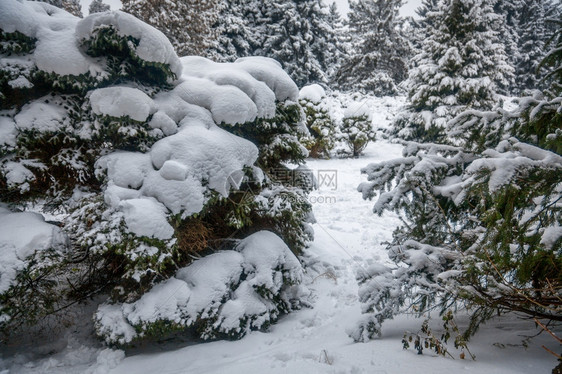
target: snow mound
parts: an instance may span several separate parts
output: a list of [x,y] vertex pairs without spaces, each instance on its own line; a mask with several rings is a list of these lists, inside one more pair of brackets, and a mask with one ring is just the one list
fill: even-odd
[[176,54],[172,45],[163,33],[151,26],[143,22],[131,15],[120,11],[111,11],[92,14],[77,23],[76,30],[76,39],[81,41],[90,39],[95,30],[100,27],[109,26],[114,28],[120,36],[129,36],[138,40],[138,45],[133,50],[140,59],[150,62],[155,62],[169,65],[171,70],[178,79],[181,75],[182,67],[179,59]]
[[263,328],[275,321],[280,314],[291,310],[298,300],[291,299],[290,289],[302,281],[303,271],[299,262],[282,240],[272,232],[260,231],[241,241],[235,250],[228,250],[209,255],[178,271],[176,276],[156,285],[136,302],[119,305],[105,304],[99,307],[95,317],[97,333],[109,343],[126,344],[142,336],[155,324],[164,322],[181,329],[196,325],[203,338],[211,338],[221,334],[233,337],[242,337],[249,331]]
[[[30,57],[39,70],[64,76],[69,75],[77,76],[86,74],[95,77],[103,75],[105,63],[101,60],[87,55],[81,47],[81,43],[90,39],[97,29],[103,27],[113,27],[120,36],[133,38],[138,41],[138,46],[133,43],[128,43],[135,54],[144,61],[166,64],[178,78],[181,74],[181,64],[170,42],[161,32],[130,15],[119,11],[115,11],[92,14],[82,20],[61,9],[43,2],[8,0],[1,0],[0,5],[0,29],[8,33],[19,32],[31,38],[36,39],[36,46]],[[13,84],[27,84],[21,80]]]
[[27,265],[27,260],[37,251],[39,252],[51,249],[58,250],[62,250],[66,248],[67,240],[61,229],[54,225],[45,222],[44,218],[40,214],[28,212],[14,213],[0,206],[0,257],[2,261],[0,263],[0,294],[6,292],[12,284],[15,279],[18,272],[24,269]]
[[238,59],[233,63],[241,69],[247,72],[259,81],[263,81],[275,94],[277,101],[285,101],[287,100],[294,101],[298,100],[298,87],[285,71],[281,67],[280,63],[273,59],[265,57],[246,57]]
[[[154,144],[148,154],[118,151],[103,157],[96,164],[98,176],[107,173],[108,185],[105,194],[105,201],[111,206],[125,212],[125,219],[129,231],[140,235],[168,240],[174,232],[166,221],[168,212],[186,217],[199,212],[210,197],[205,191],[212,190],[225,197],[229,194],[232,185],[228,176],[254,163],[258,155],[258,149],[254,144],[242,138],[237,137],[209,122],[189,121],[174,135],[162,139]],[[133,205],[126,203],[130,199],[146,199],[146,202],[135,201]]]
[[20,112],[14,118],[17,130],[35,130],[39,132],[55,132],[60,128],[62,124],[68,121],[66,110],[62,107],[55,105],[45,103],[43,99],[40,99],[25,105]]
[[350,102],[344,112],[343,117],[348,118],[366,116],[370,121],[372,118],[372,112],[369,105],[365,102]]
[[[230,124],[248,122],[254,120],[256,116],[262,118],[272,118],[275,114],[275,103],[276,97],[274,91],[263,81],[252,76],[244,67],[244,65],[228,63],[217,63],[202,57],[192,56],[181,58],[183,66],[183,76],[186,78],[203,78],[209,80],[227,92],[231,91],[237,95],[244,97],[243,107],[249,115],[244,119],[239,119],[237,123],[226,116],[225,123]],[[270,73],[273,77],[268,77],[265,81],[274,80],[273,76],[280,76],[280,79],[286,79],[286,73],[278,66],[271,68]],[[251,105],[246,103],[247,99],[251,100],[255,106],[255,110]],[[214,102],[221,98],[212,98]],[[214,105],[204,105],[208,108]],[[252,110],[257,112],[253,115]],[[216,91],[222,92],[216,88]],[[212,110],[213,114],[216,112]]]
[[16,144],[16,139],[17,133],[16,126],[15,122],[11,118],[0,115],[0,150],[2,146],[14,147]]
[[134,120],[141,122],[146,121],[150,114],[154,113],[155,105],[150,97],[138,89],[127,87],[108,87],[94,90],[91,94],[90,99],[93,112],[99,115],[105,115],[113,117],[122,117],[127,116]]
[[304,100],[308,100],[314,103],[320,103],[325,96],[326,98],[326,93],[323,87],[317,84],[313,84],[304,87],[300,90],[299,95],[299,99]]

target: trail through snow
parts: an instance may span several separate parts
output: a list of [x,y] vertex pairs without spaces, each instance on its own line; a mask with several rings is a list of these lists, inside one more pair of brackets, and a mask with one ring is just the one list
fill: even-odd
[[[383,373],[451,373],[455,372],[478,373],[548,373],[555,365],[555,360],[540,348],[540,344],[555,345],[546,337],[533,340],[527,350],[520,345],[525,335],[535,335],[532,324],[510,318],[495,321],[484,327],[468,346],[478,359],[474,361],[438,357],[431,354],[418,355],[412,350],[404,351],[400,341],[405,330],[417,331],[422,323],[421,319],[405,316],[383,324],[383,338],[366,343],[353,343],[345,332],[359,320],[361,308],[357,298],[356,272],[370,263],[388,261],[381,242],[391,239],[392,231],[400,221],[390,213],[379,218],[371,212],[372,203],[364,201],[356,190],[357,185],[366,178],[359,173],[367,163],[401,156],[401,146],[377,141],[368,147],[363,157],[356,159],[310,160],[306,163],[316,174],[321,185],[310,197],[316,217],[315,240],[309,251],[312,277],[310,287],[317,297],[312,308],[298,311],[283,318],[266,333],[254,332],[240,341],[231,342],[221,341],[200,344],[162,353],[143,354],[125,358],[111,373],[127,374],[132,373],[195,373],[199,374],[240,373],[332,373],[336,374]],[[333,177],[337,177],[337,186],[329,184]],[[459,353],[451,347],[452,354]]]
[[[176,373],[210,374],[299,373],[357,374],[392,373],[549,373],[556,364],[556,360],[541,348],[543,344],[557,350],[555,341],[545,334],[531,340],[527,349],[521,344],[524,339],[538,332],[531,322],[508,317],[492,321],[482,328],[468,346],[476,356],[476,361],[444,358],[429,354],[417,355],[414,350],[403,350],[401,340],[405,330],[416,332],[423,321],[412,316],[403,316],[384,323],[382,338],[366,343],[353,343],[346,331],[356,324],[361,314],[361,306],[357,297],[356,272],[374,262],[388,263],[382,242],[390,240],[394,229],[400,222],[392,213],[380,217],[372,213],[373,202],[364,201],[355,188],[367,178],[360,174],[360,169],[370,163],[401,156],[401,145],[379,141],[369,145],[362,157],[355,159],[308,160],[307,165],[315,174],[321,187],[309,196],[318,222],[314,225],[315,240],[307,252],[309,287],[315,294],[312,306],[285,316],[266,333],[254,332],[238,341],[219,341],[204,343],[190,343],[181,347],[176,343],[151,346],[150,350],[137,349],[124,355],[122,351],[92,347],[69,340],[68,346],[56,354],[28,362],[23,355],[3,366],[0,358],[0,374],[15,373],[108,373],[116,374],[147,373],[171,374]],[[374,106],[374,119],[384,126],[388,116],[383,112],[397,109],[398,104],[382,102]],[[437,330],[440,325],[439,318],[435,314],[434,323]],[[458,357],[458,352],[451,347],[451,352]]]

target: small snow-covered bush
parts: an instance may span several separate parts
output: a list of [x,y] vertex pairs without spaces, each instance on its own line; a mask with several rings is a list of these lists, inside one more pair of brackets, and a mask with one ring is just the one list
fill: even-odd
[[368,106],[363,103],[352,103],[346,108],[340,128],[339,140],[345,144],[349,149],[349,153],[354,157],[359,157],[370,141],[374,141],[376,137],[375,130],[373,129],[371,116],[368,110]]
[[299,102],[304,110],[306,118],[306,125],[310,135],[301,137],[300,141],[302,142],[309,152],[309,156],[315,158],[330,158],[330,151],[334,148],[336,137],[335,125],[323,101],[326,96],[324,89],[315,83],[314,85],[306,86],[301,89],[299,95]]
[[0,265],[0,329],[14,321],[17,326],[23,319],[33,321],[41,316],[48,310],[52,311],[61,297],[59,293],[62,287],[63,278],[58,270],[58,265],[68,249],[68,238],[59,227],[46,222],[40,214],[28,212],[11,212],[0,204],[0,251],[2,258]]
[[301,299],[306,290],[299,286],[302,276],[302,268],[299,262],[282,240],[271,232],[260,231],[240,241],[233,249],[221,251],[197,260],[190,265],[178,270],[173,277],[156,285],[135,302],[118,305],[106,304],[100,306],[95,317],[97,333],[109,343],[125,345],[140,339],[193,327],[203,339],[227,338],[236,339],[243,337],[250,330],[265,330],[281,315],[301,306]]
[[[307,189],[275,180],[269,170],[283,168],[283,161],[302,163],[307,154],[297,139],[305,129],[296,85],[275,61],[265,58],[247,58],[221,65],[200,57],[178,58],[164,34],[123,12],[102,12],[80,19],[45,3],[10,0],[0,2],[0,93],[9,100],[0,100],[0,202],[9,204],[10,211],[27,210],[57,213],[61,235],[68,239],[68,248],[40,246],[23,250],[15,244],[8,250],[17,253],[17,261],[0,259],[0,265],[11,268],[9,285],[0,290],[2,333],[16,333],[11,327],[35,323],[58,310],[101,293],[109,295],[108,304],[116,308],[142,300],[147,292],[177,276],[178,270],[258,231],[267,229],[279,235],[296,254],[311,240],[311,207],[306,198]],[[264,318],[271,322],[290,308],[279,300],[280,288],[268,288],[273,304]],[[210,321],[205,330],[208,336],[221,333]],[[33,303],[35,308],[24,314],[26,303]],[[252,320],[248,328],[265,327]],[[24,220],[22,227],[33,226],[33,220]],[[153,324],[150,328],[155,339],[158,328]],[[290,268],[300,267],[293,257]]]

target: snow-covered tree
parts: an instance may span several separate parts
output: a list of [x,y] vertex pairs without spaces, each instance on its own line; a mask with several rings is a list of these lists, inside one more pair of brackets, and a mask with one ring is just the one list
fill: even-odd
[[[475,332],[481,323],[500,313],[514,312],[541,319],[560,321],[562,308],[560,293],[562,289],[562,219],[560,202],[562,198],[562,124],[560,116],[562,101],[560,86],[554,85],[540,95],[521,98],[517,109],[510,111],[499,109],[487,112],[472,110],[464,112],[448,123],[448,132],[459,146],[427,143],[406,142],[402,158],[367,166],[362,171],[368,175],[369,181],[358,186],[365,198],[377,197],[373,212],[381,214],[387,209],[401,215],[404,223],[393,233],[393,240],[388,246],[390,259],[396,264],[391,267],[376,265],[358,274],[360,297],[367,315],[353,335],[356,340],[364,340],[380,333],[380,324],[400,312],[414,312],[421,315],[434,309],[441,313],[463,307],[467,307],[472,319],[464,335],[465,339]],[[548,60],[559,68],[562,28]]]
[[521,7],[518,27],[519,31],[518,50],[519,54],[515,64],[517,80],[517,87],[519,91],[537,89],[541,78],[538,74],[538,66],[545,54],[545,46],[548,38],[546,24],[546,6],[549,1],[538,0],[540,1],[524,1]]
[[233,61],[239,58],[254,55],[256,50],[262,45],[266,24],[262,22],[263,16],[262,16],[259,2],[246,0],[236,0],[232,1],[224,0],[219,3],[219,14],[213,26],[213,29],[217,38],[214,42],[207,54],[213,60],[222,62],[229,61]]
[[334,28],[328,24],[325,6],[321,0],[302,0],[281,2],[270,0],[262,1],[262,13],[267,22],[266,33],[263,43],[257,54],[273,58],[280,62],[284,68],[300,87],[310,83],[322,83],[327,81],[328,64],[332,62],[333,55],[338,52],[335,46],[329,42],[334,39]]
[[[267,168],[282,167],[285,161],[300,162],[307,154],[298,141],[298,133],[306,130],[302,122],[297,86],[275,61],[265,58],[247,58],[225,66],[197,56],[179,59],[164,34],[125,12],[94,13],[82,20],[48,4],[7,0],[0,2],[0,248],[4,250],[0,263],[0,327],[3,340],[19,333],[17,327],[34,324],[94,295],[110,295],[95,314],[97,335],[116,345],[192,327],[203,337],[240,337],[253,329],[265,329],[282,314],[302,305],[306,294],[298,285],[303,273],[296,255],[311,238],[311,207],[306,198],[309,187],[275,180]],[[46,223],[41,213],[57,211],[59,224]],[[47,31],[52,38],[39,37]]]
[[94,0],[90,3],[89,10],[89,14],[104,12],[110,10],[110,5],[106,4],[101,0]]
[[333,29],[333,32],[325,36],[328,38],[328,44],[332,49],[328,59],[327,65],[328,67],[327,73],[330,83],[334,83],[341,66],[344,61],[346,60],[350,46],[350,37],[335,1],[329,5],[326,21],[328,25]]
[[216,37],[212,28],[218,16],[218,0],[175,0],[171,1],[157,0],[122,0],[122,10],[133,15],[163,32],[173,45],[178,55],[202,55],[211,47]]
[[347,23],[351,34],[352,42],[350,53],[342,64],[337,75],[337,84],[344,89],[360,89],[372,92],[379,95],[387,95],[396,93],[396,85],[402,81],[407,75],[407,61],[410,48],[406,38],[400,32],[398,12],[402,4],[402,0],[375,0],[359,0],[350,2],[350,10]]
[[238,0],[234,1],[223,1],[220,6],[220,15],[213,26],[218,38],[208,55],[216,61],[230,61],[250,55],[264,56],[277,59],[300,87],[310,83],[326,83],[333,64],[338,61],[341,50],[337,35],[325,5],[321,0],[304,0],[279,2],[270,0],[263,1],[251,0]]
[[375,141],[375,130],[372,125],[372,121],[371,114],[368,107],[365,102],[352,102],[347,107],[344,112],[343,118],[339,129],[338,140],[345,144],[349,148],[345,151],[338,151],[341,153],[350,155],[354,157],[360,156],[370,141]]
[[503,45],[498,38],[497,26],[501,21],[493,9],[491,0],[440,0],[435,11],[426,13],[426,37],[423,43],[421,52],[415,56],[406,85],[410,102],[407,111],[396,119],[393,134],[401,138],[424,140],[436,140],[444,138],[443,130],[448,120],[467,108],[488,109],[494,104],[498,85],[507,85],[512,69],[508,63]]
[[326,94],[324,89],[316,83],[312,85],[303,87],[300,91],[299,96],[299,102],[304,111],[307,126],[309,133],[303,136],[298,140],[309,150],[309,157],[318,158],[330,158],[330,151],[335,147],[336,129],[334,121],[329,112],[329,108],[326,102]]

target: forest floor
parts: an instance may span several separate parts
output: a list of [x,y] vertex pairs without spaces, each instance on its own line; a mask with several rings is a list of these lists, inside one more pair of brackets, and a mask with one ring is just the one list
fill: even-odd
[[[363,200],[356,188],[366,177],[359,170],[370,163],[401,156],[401,146],[381,140],[370,144],[361,158],[334,158],[330,160],[308,160],[307,165],[315,174],[321,187],[309,196],[317,222],[314,226],[315,240],[306,252],[305,260],[308,264],[307,286],[312,292],[312,305],[283,317],[266,332],[254,332],[237,341],[196,342],[188,339],[152,345],[126,352],[104,348],[78,329],[67,333],[64,339],[65,344],[49,342],[14,355],[15,350],[0,355],[0,374],[15,373],[157,373],[161,374],[184,373],[202,374],[213,373],[243,374],[264,373],[350,373],[482,373],[550,373],[557,360],[543,349],[542,345],[558,350],[557,343],[545,333],[536,336],[539,332],[532,321],[519,319],[515,316],[503,316],[484,325],[468,345],[476,360],[458,358],[460,352],[451,346],[449,350],[455,358],[445,358],[429,352],[419,356],[414,349],[403,350],[401,341],[405,331],[417,332],[424,319],[405,314],[384,324],[381,338],[365,343],[354,343],[347,331],[354,328],[361,316],[361,305],[358,299],[357,272],[375,262],[385,263],[389,261],[382,243],[391,239],[393,230],[400,222],[394,214],[386,214],[380,217],[372,213],[373,202]],[[401,102],[387,98],[370,102],[379,125],[383,127]],[[436,313],[431,321],[436,335],[440,337],[440,317]],[[458,322],[461,327],[468,321],[460,315]]]

